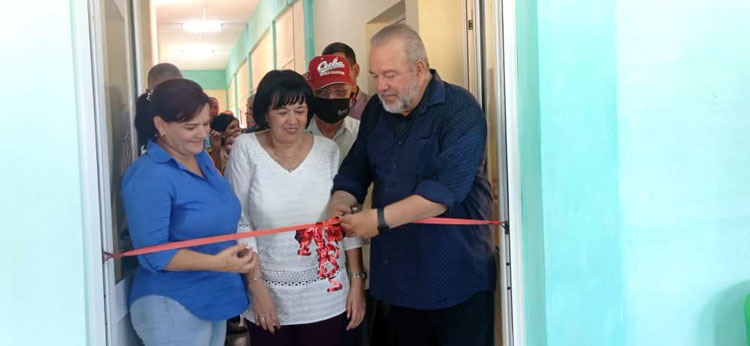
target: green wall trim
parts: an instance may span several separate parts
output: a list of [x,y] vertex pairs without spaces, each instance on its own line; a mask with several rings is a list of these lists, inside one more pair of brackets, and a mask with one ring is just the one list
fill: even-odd
[[255,90],[253,90],[253,82],[252,70],[253,72],[252,62],[249,56],[248,56],[247,60],[248,70],[248,75],[249,73],[248,79],[248,83],[249,83],[248,87],[250,91],[251,95],[255,93]]
[[317,55],[315,48],[315,42],[314,11],[313,0],[303,0],[304,24],[305,50],[306,62],[308,62]]
[[272,54],[273,58],[272,63],[274,69],[278,69],[277,62],[277,42],[276,38],[277,34],[276,25],[276,19],[273,19],[270,28],[271,32],[272,48]]
[[[250,53],[255,47],[263,36],[268,30],[272,30],[271,34],[273,35],[273,21],[298,1],[309,1],[309,3],[303,2],[302,6],[305,13],[305,52],[308,56],[312,51],[312,56],[306,57],[309,59],[315,56],[314,31],[314,26],[308,24],[308,22],[312,23],[312,12],[307,13],[308,8],[312,11],[312,1],[306,0],[260,0],[260,1],[248,20],[247,26],[232,50],[224,72],[226,79],[227,87],[232,80],[232,76],[237,70],[245,59],[249,57]],[[274,47],[274,58],[276,55],[276,40],[272,40]],[[276,59],[274,59],[274,67],[276,63]]]
[[[234,86],[234,90],[232,90],[234,97],[234,106],[233,104],[231,110],[235,113],[235,117],[237,115],[236,113],[238,101],[238,83],[236,83],[236,78],[235,79],[235,83],[232,85]],[[233,75],[236,77],[236,73]]]
[[215,90],[226,89],[227,84],[225,76],[224,70],[182,70],[183,77],[194,81],[201,85],[202,88],[208,90]]

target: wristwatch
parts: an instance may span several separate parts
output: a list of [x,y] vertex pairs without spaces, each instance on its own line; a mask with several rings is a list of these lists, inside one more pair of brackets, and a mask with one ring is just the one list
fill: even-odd
[[377,209],[377,213],[378,227],[377,225],[378,235],[380,235],[389,234],[390,230],[390,226],[386,223],[384,215],[384,208],[379,208]]

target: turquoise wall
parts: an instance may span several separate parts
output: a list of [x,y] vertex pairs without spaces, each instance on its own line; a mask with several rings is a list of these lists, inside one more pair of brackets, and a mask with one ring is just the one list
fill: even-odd
[[225,70],[182,70],[183,77],[194,81],[201,85],[202,88],[208,90],[219,90],[227,88],[227,84],[225,77]]
[[531,0],[518,2],[519,110],[524,228],[524,255],[527,339],[529,345],[747,345],[742,316],[742,300],[750,291],[750,227],[746,223],[750,216],[750,154],[742,153],[750,147],[750,32],[745,25],[750,3],[744,0],[698,1]]
[[4,80],[12,81],[12,87],[2,86],[6,101],[2,115],[5,125],[0,128],[4,148],[0,159],[2,190],[0,194],[0,330],[0,342],[4,345],[87,345],[86,298],[79,149],[72,38],[71,5],[68,1],[44,0],[35,3],[19,2],[4,7],[0,22],[0,39],[6,48],[0,56],[0,73]]
[[623,334],[622,313],[622,281],[619,233],[619,205],[617,187],[618,160],[617,137],[614,1],[596,0],[539,0],[538,5],[539,94],[540,109],[542,201],[544,231],[545,289],[547,336],[550,345],[563,345],[565,340],[575,340],[577,345],[622,345]]
[[545,264],[541,168],[541,143],[539,89],[539,67],[537,8],[535,1],[519,1],[517,5],[518,15],[517,27],[518,33],[518,66],[518,116],[522,201],[523,247],[524,307],[526,323],[526,343],[530,346],[545,345],[547,337],[546,305],[545,296]]
[[617,4],[618,82],[618,116],[620,171],[619,188],[622,207],[622,243],[624,287],[626,338],[628,345],[701,345],[734,346],[747,345],[742,309],[743,299],[750,291],[750,132],[750,0],[695,1],[663,1],[630,0]]

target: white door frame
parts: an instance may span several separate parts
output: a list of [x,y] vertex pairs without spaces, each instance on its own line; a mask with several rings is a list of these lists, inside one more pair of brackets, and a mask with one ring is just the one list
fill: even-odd
[[510,241],[505,247],[509,252],[508,257],[513,267],[508,274],[508,268],[501,262],[501,289],[506,290],[506,287],[513,287],[509,299],[511,304],[510,309],[503,309],[503,313],[510,316],[503,316],[504,324],[504,330],[511,333],[504,333],[504,345],[511,346],[525,346],[526,337],[524,304],[523,255],[522,251],[523,237],[519,135],[517,103],[518,92],[517,57],[516,0],[498,0],[495,7],[495,66],[500,68],[496,68],[496,90],[501,90],[505,94],[497,98],[505,102],[497,108],[505,112],[505,130],[503,134],[500,121],[497,129],[499,138],[505,138],[507,167],[510,238],[501,237]]
[[[517,105],[517,59],[516,0],[496,0],[493,13],[486,13],[493,16],[494,28],[484,27],[485,17],[479,15],[480,0],[466,0],[465,4],[473,14],[469,19],[474,19],[474,30],[467,32],[475,42],[473,60],[468,64],[475,63],[475,73],[470,76],[475,79],[472,86],[476,88],[477,101],[482,102],[483,91],[479,92],[483,83],[482,74],[486,73],[486,69],[481,67],[481,61],[487,56],[482,53],[482,47],[494,48],[494,60],[485,63],[494,65],[494,90],[497,94],[494,100],[498,118],[495,129],[489,129],[496,134],[499,158],[496,170],[500,182],[507,181],[507,186],[498,186],[501,200],[507,195],[508,210],[506,214],[502,207],[498,214],[509,221],[509,235],[502,228],[499,240],[500,250],[500,261],[498,269],[499,286],[502,304],[501,315],[503,335],[496,343],[505,346],[525,346],[525,329],[522,243],[523,235],[521,193],[519,133]],[[480,26],[487,30],[494,30],[494,42],[480,42],[487,36],[482,37]],[[471,58],[472,54],[466,56]]]
[[[102,225],[112,217],[109,208],[101,208],[109,201],[103,201],[101,197],[109,194],[108,176],[101,176],[109,171],[108,163],[99,160],[108,150],[99,137],[106,127],[96,115],[106,111],[106,106],[103,102],[104,88],[93,72],[103,70],[97,62],[101,59],[100,52],[92,48],[97,44],[101,48],[101,37],[91,37],[99,28],[100,0],[72,0],[74,58],[76,75],[76,101],[78,112],[82,189],[86,289],[87,305],[87,340],[90,345],[113,345],[116,338],[116,324],[122,317],[122,308],[113,303],[113,297],[105,297],[105,292],[114,292],[114,269],[111,261],[103,262],[102,251],[113,251],[113,249],[103,248],[103,244],[112,244],[111,239],[103,239],[102,236],[111,238],[111,232],[102,232]],[[495,8],[495,66],[503,67],[496,69],[496,89],[504,92],[502,105],[497,109],[503,109],[506,117],[504,134],[498,125],[498,138],[506,138],[509,205],[509,219],[511,227],[510,256],[513,269],[510,274],[501,269],[500,279],[503,289],[512,282],[512,288],[510,316],[503,316],[505,333],[502,345],[525,346],[525,322],[523,272],[521,194],[519,135],[517,104],[517,85],[516,0],[499,0]]]
[[[112,217],[111,208],[103,207],[108,204],[111,196],[109,177],[109,160],[103,159],[109,156],[108,142],[103,134],[108,133],[105,119],[107,114],[106,95],[104,76],[104,55],[103,38],[100,34],[104,32],[101,24],[104,11],[102,1],[94,0],[88,0],[89,10],[88,14],[90,29],[90,43],[89,50],[92,61],[91,66],[92,79],[94,83],[93,93],[94,119],[93,124],[95,134],[90,138],[95,138],[95,142],[91,143],[91,150],[95,153],[94,157],[99,158],[98,165],[97,193],[99,194],[99,203],[100,222],[99,226],[101,251],[114,252],[112,234],[108,227],[112,224]],[[115,345],[118,319],[115,312],[115,292],[114,262],[110,260],[103,263],[103,273],[102,282],[104,294],[106,345]],[[94,182],[89,182],[85,187],[93,189]]]
[[91,38],[88,0],[74,0],[70,3],[73,27],[73,37],[74,65],[76,89],[76,106],[78,114],[79,148],[82,194],[83,218],[82,223],[84,235],[84,260],[87,331],[87,344],[92,345],[105,345],[107,341],[107,334],[101,229],[101,218],[99,186],[99,164],[97,146],[97,119],[94,107],[95,99]]
[[110,204],[109,147],[108,138],[106,92],[104,79],[105,73],[103,64],[104,54],[102,21],[104,12],[104,4],[102,0],[72,0],[72,11],[74,27],[74,56],[76,76],[76,92],[78,113],[82,184],[82,197],[84,209],[84,230],[86,267],[87,339],[89,345],[116,345],[120,339],[118,332],[118,324],[127,314],[127,289],[129,285],[128,279],[115,283],[114,260],[104,261],[103,251],[116,252],[113,248],[113,235],[111,229],[113,215]]

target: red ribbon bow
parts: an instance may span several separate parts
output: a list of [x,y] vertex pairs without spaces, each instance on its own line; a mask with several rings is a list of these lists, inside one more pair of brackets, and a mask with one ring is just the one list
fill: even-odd
[[309,245],[314,241],[317,247],[318,261],[319,265],[318,270],[318,275],[324,279],[328,279],[332,286],[327,289],[328,293],[342,289],[342,284],[334,278],[340,267],[338,263],[338,258],[341,254],[337,243],[343,240],[344,233],[340,224],[337,219],[333,219],[326,222],[317,222],[314,226],[296,231],[295,239],[300,243],[300,247],[297,252],[301,256],[310,256]]

